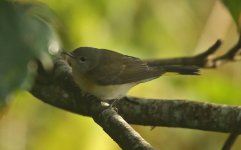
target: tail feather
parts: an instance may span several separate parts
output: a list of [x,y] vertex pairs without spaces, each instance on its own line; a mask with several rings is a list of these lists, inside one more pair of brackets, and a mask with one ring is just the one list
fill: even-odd
[[181,66],[175,65],[172,65],[168,66],[162,66],[162,69],[163,67],[165,73],[168,72],[172,72],[184,75],[200,75],[200,71],[198,67],[192,66]]

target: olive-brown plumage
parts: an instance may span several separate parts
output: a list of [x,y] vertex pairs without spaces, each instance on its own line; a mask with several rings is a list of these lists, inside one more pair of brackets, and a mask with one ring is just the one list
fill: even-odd
[[154,67],[148,66],[146,62],[138,58],[121,54],[116,52],[104,49],[100,49],[88,47],[81,47],[76,49],[72,53],[67,53],[68,57],[68,61],[72,69],[72,74],[76,83],[78,84],[80,88],[87,92],[96,96],[103,100],[118,99],[122,97],[127,93],[129,89],[138,84],[144,82],[154,79],[160,76],[164,73],[169,72],[174,72],[182,74],[190,75],[194,75],[198,74],[198,70],[196,67],[174,66],[156,66]]

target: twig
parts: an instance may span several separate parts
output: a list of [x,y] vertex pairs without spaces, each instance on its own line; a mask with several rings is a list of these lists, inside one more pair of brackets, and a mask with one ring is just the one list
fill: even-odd
[[216,62],[214,63],[214,67],[216,67],[220,65],[224,62],[229,61],[233,61],[237,60],[236,57],[237,56],[239,55],[241,47],[241,35],[240,35],[237,43],[236,44],[236,45],[223,55],[219,57],[218,57],[212,61]]
[[222,150],[231,150],[231,149],[239,135],[241,131],[241,122],[240,120],[238,126],[235,127],[234,131],[232,131],[232,132],[227,139],[224,144],[222,148]]
[[214,68],[218,67],[222,64],[226,63],[227,62],[239,60],[241,53],[240,51],[241,47],[241,34],[238,41],[234,47],[227,51],[224,55],[218,56],[215,57],[215,54],[218,49],[221,45],[222,41],[218,40],[207,50],[202,53],[195,56],[185,57],[181,57],[165,59],[153,60],[146,60],[147,63],[152,66],[172,65],[177,65],[196,66],[202,68]]
[[239,135],[241,131],[241,118],[239,118],[239,122],[238,123],[235,127],[234,129],[225,142],[222,148],[222,150],[231,150],[232,147]]
[[221,41],[219,40],[217,40],[211,47],[202,53],[195,56],[185,57],[170,58],[166,59],[148,60],[146,60],[147,64],[151,66],[155,66],[170,65],[179,65],[192,66],[196,66],[202,68],[207,68],[208,66],[209,56],[213,55],[218,49],[221,45]]

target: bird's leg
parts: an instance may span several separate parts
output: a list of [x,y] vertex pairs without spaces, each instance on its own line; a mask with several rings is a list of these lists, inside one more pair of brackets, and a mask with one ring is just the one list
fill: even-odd
[[114,107],[120,99],[114,99],[110,102],[105,101],[101,101],[104,103],[109,104],[109,107],[108,105],[106,109],[112,109],[113,108],[117,113],[118,111],[119,110],[115,107]]
[[109,102],[109,107],[108,105],[107,109],[111,109],[112,107],[117,113],[118,111],[119,110],[115,107],[114,107],[120,99],[114,99],[110,104]]
[[117,104],[120,99],[114,99],[113,102],[110,103],[109,107],[113,107],[116,103]]

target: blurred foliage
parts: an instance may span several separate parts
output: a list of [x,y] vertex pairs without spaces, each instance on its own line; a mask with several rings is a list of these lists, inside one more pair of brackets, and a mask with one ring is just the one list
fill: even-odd
[[[189,56],[205,50],[219,38],[225,41],[221,49],[221,54],[235,43],[237,39],[237,33],[235,24],[220,1],[212,0],[195,1],[191,0],[124,0],[120,1],[106,0],[40,0],[55,12],[54,14],[45,6],[41,4],[44,8],[38,7],[37,15],[42,15],[41,20],[32,21],[37,24],[35,31],[25,22],[21,21],[21,28],[16,24],[7,25],[6,30],[2,31],[2,24],[15,20],[14,14],[27,16],[22,20],[35,20],[33,16],[28,13],[27,9],[21,10],[22,6],[14,4],[14,8],[8,9],[0,3],[0,12],[6,11],[10,13],[0,13],[0,19],[1,73],[7,69],[3,66],[2,60],[8,60],[9,70],[14,71],[16,67],[20,72],[13,73],[13,76],[23,76],[22,81],[18,80],[18,87],[22,84],[28,71],[27,66],[34,56],[39,58],[41,52],[48,55],[49,51],[37,49],[37,46],[41,45],[42,39],[51,27],[57,30],[63,42],[64,49],[71,50],[80,46],[90,46],[109,49],[143,58],[161,58],[183,56]],[[49,150],[67,150],[71,149],[80,150],[110,150],[119,149],[115,142],[91,119],[63,111],[39,102],[27,92],[19,91],[10,98],[11,102],[6,114],[0,121],[0,150]],[[241,105],[240,62],[226,64],[215,70],[203,70],[201,76],[196,77],[178,76],[165,76],[147,83],[139,85],[130,91],[129,95],[152,98],[177,99],[186,99],[213,102],[222,104]],[[205,132],[185,129],[165,128],[158,127],[151,131],[149,127],[133,126],[145,139],[158,149],[175,150],[207,150],[220,149],[228,134]],[[25,39],[17,36],[24,36],[25,32],[33,36],[28,48],[15,49],[19,41],[11,42],[20,39]],[[233,149],[237,150],[241,148],[240,138]],[[61,23],[60,25],[53,19],[56,14]],[[4,45],[11,46],[8,50],[1,50]],[[5,41],[10,38],[10,45]],[[21,67],[21,60],[26,64]],[[0,88],[4,87],[1,80]],[[13,34],[6,35],[7,31]],[[10,17],[4,15],[14,15]],[[44,22],[48,23],[48,27]]]
[[230,12],[234,20],[237,24],[239,28],[239,31],[241,31],[241,1],[239,0],[223,0],[224,4],[226,5]]
[[50,45],[56,43],[57,38],[54,32],[52,27],[48,24],[50,16],[46,6],[42,4],[38,3],[23,3],[1,0],[0,3],[0,60],[1,60],[0,67],[1,68],[0,75],[0,107],[5,103],[6,97],[13,91],[21,87],[28,88],[31,84],[30,82],[36,68],[33,62],[34,59],[39,58],[46,68],[51,66],[51,59],[49,55],[49,50],[53,49]]

